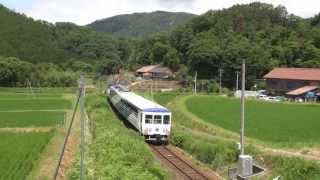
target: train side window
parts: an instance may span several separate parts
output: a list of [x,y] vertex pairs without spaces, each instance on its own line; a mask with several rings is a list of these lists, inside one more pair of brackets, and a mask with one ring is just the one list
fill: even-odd
[[152,122],[152,115],[145,115],[145,123],[147,124],[151,124]]
[[168,115],[164,115],[163,124],[169,124],[170,122],[170,116]]
[[154,118],[154,124],[161,124],[162,122],[162,116],[160,115],[155,115]]

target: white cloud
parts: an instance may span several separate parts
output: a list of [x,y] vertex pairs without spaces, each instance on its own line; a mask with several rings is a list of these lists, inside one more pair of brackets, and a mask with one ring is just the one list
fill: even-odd
[[[216,9],[227,8],[235,4],[240,4],[254,2],[251,0],[187,0],[89,0],[42,0],[36,2],[33,6],[24,12],[28,15],[37,19],[42,19],[51,22],[67,21],[82,25],[87,24],[95,20],[113,16],[120,14],[124,14],[136,12],[149,12],[157,10],[176,11],[183,11],[198,14],[204,13],[210,9]],[[262,0],[262,2],[271,3],[277,6],[277,5],[281,4],[287,7],[288,11],[302,17],[308,17],[312,16],[320,11],[320,1],[316,0],[292,1],[294,0]]]

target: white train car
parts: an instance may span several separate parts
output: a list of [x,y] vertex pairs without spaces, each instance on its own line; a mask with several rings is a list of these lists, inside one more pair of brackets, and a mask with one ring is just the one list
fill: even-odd
[[163,142],[167,143],[169,139],[171,127],[171,112],[166,108],[154,102],[144,98],[128,90],[120,85],[114,85],[109,88],[108,93],[109,100],[118,112],[133,126],[144,136],[147,141],[152,141]]

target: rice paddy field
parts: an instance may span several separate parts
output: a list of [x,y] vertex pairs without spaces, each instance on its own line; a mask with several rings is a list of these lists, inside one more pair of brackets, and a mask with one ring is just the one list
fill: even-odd
[[0,171],[0,179],[26,179],[38,162],[41,157],[42,152],[55,134],[55,129],[62,126],[65,122],[66,118],[66,113],[71,109],[72,105],[71,100],[65,97],[65,94],[62,89],[45,89],[41,90],[35,89],[33,93],[24,88],[0,88]]
[[[246,127],[245,132],[247,137],[253,138],[273,143],[274,142],[286,143],[290,142],[294,143],[298,142],[319,143],[320,131],[319,132],[320,124],[320,105],[312,104],[299,104],[277,103],[267,102],[252,100],[248,100],[246,103]],[[240,99],[209,96],[198,96],[196,97],[191,97],[186,100],[186,106],[189,111],[205,121],[216,125],[228,130],[238,133],[240,128]]]
[[3,133],[0,133],[0,155],[1,153],[0,162],[0,179],[26,179],[26,178],[32,169],[35,162],[38,160],[41,153],[53,135],[53,132],[41,133],[18,133],[7,132]]

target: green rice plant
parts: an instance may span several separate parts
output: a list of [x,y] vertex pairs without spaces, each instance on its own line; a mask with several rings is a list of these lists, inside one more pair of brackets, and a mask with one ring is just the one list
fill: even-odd
[[17,127],[46,127],[51,126],[60,125],[64,123],[65,115],[66,113],[63,111],[29,111],[27,112],[0,112],[0,128]]
[[47,93],[35,94],[33,95],[29,93],[24,93],[6,92],[0,92],[0,99],[3,100],[12,100],[29,99],[53,99],[62,98],[62,95],[64,94],[55,94]]
[[0,111],[10,111],[15,110],[13,111],[22,110],[40,110],[69,109],[71,108],[71,101],[59,98],[57,99],[25,99],[7,100],[9,99],[1,100],[0,103]]
[[25,179],[31,171],[38,159],[41,153],[53,135],[53,132],[41,133],[21,133],[1,132],[0,137],[1,141],[0,142],[0,180],[8,180],[6,179],[14,180],[18,180]]
[[[36,94],[46,93],[51,94],[58,94],[69,93],[73,93],[77,91],[77,88],[75,87],[56,87],[52,88],[48,87],[32,87],[32,91]],[[20,93],[24,93],[28,94],[32,92],[31,91],[29,88],[25,87],[21,88],[17,87],[0,87],[0,91],[1,93],[3,92]]]
[[[248,100],[246,104],[246,136],[264,141],[285,143],[310,142],[319,142],[320,132],[318,127],[320,127],[320,121],[315,117],[320,117],[319,105],[308,105],[281,103],[275,103],[251,100]],[[198,96],[189,98],[186,102],[187,109],[198,117],[207,122],[215,124],[221,127],[234,132],[238,132],[240,127],[240,100],[238,99],[209,96]]]

